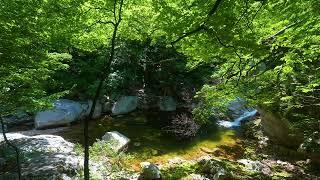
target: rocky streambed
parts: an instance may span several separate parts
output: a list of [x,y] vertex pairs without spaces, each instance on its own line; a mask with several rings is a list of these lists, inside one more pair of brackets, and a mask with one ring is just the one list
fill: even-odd
[[[293,157],[288,155],[288,151],[276,147],[264,131],[263,124],[259,116],[252,117],[256,112],[252,110],[243,112],[233,121],[220,121],[215,125],[203,129],[196,137],[187,141],[173,138],[164,133],[160,129],[166,122],[159,111],[135,112],[126,115],[106,116],[90,121],[89,125],[91,149],[91,162],[90,166],[92,179],[218,179],[318,179],[319,171],[308,156]],[[25,179],[66,179],[82,179],[83,157],[81,145],[83,141],[82,124],[76,123],[68,127],[43,130],[33,130],[11,133],[7,133],[8,139],[20,149],[22,174]],[[16,167],[14,150],[7,145],[1,136],[0,141],[0,179],[16,179],[15,171]],[[112,148],[116,153],[108,154],[104,145],[114,140],[118,140],[120,144]]]

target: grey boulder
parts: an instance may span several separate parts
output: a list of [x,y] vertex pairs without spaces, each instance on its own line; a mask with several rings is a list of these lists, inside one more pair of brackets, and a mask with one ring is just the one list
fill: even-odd
[[52,110],[48,110],[40,112],[37,113],[35,117],[35,126],[37,129],[42,128],[53,126],[56,126],[68,124],[81,118],[84,111],[84,109],[81,103],[74,101],[65,99],[61,99],[54,102],[54,107]]
[[[66,141],[60,136],[50,135],[27,136],[17,133],[7,133],[7,138],[20,149],[20,152],[23,152],[23,158],[21,159],[22,177],[25,179],[43,179],[45,176],[45,179],[67,179],[76,178],[78,174],[82,168],[82,156],[77,156],[74,152],[74,144]],[[10,156],[14,155],[14,151],[9,148],[5,144],[4,140],[2,136],[0,136],[0,148],[8,148],[6,152],[6,156]],[[15,176],[17,174],[12,173],[8,173],[4,179]]]
[[130,141],[130,139],[120,133],[116,131],[111,131],[113,132],[107,132],[101,139],[111,145],[110,146],[110,147],[113,151],[118,152],[126,149]]
[[112,114],[115,115],[125,114],[133,111],[137,108],[138,104],[138,97],[136,96],[123,96],[116,102],[114,104],[112,108]]
[[155,164],[148,162],[144,162],[140,163],[141,168],[141,172],[139,178],[139,180],[152,180],[161,179],[161,174],[160,170]]

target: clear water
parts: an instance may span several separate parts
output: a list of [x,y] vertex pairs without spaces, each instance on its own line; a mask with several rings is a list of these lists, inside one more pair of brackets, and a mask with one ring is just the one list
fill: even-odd
[[[165,163],[170,159],[177,157],[189,160],[198,158],[206,154],[202,149],[204,148],[208,149],[212,149],[222,145],[229,146],[233,146],[237,144],[238,140],[235,134],[235,130],[223,128],[222,129],[216,126],[209,127],[204,130],[196,137],[187,141],[179,140],[165,134],[161,130],[161,126],[166,120],[158,113],[135,113],[120,117],[106,117],[96,120],[90,121],[89,126],[90,142],[92,143],[103,136],[107,131],[118,131],[132,140],[129,146],[128,153],[133,157],[130,163],[134,169],[139,169],[139,163],[143,161],[148,161],[160,164]],[[81,124],[78,124],[71,127],[70,130],[61,134],[66,139],[75,143],[83,144],[83,133]],[[139,144],[139,146],[135,146],[134,144]]]

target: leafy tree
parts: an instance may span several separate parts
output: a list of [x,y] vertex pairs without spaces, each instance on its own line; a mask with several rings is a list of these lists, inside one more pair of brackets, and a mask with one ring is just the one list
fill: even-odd
[[[315,112],[319,111],[319,18],[319,1],[249,1],[236,1],[219,0],[212,2],[206,2],[194,1],[190,4],[179,1],[157,3],[154,7],[162,13],[158,16],[159,28],[166,37],[168,42],[180,49],[185,54],[193,58],[189,63],[190,67],[195,67],[203,61],[216,65],[217,70],[212,77],[215,83],[206,85],[198,95],[204,98],[205,106],[205,111],[213,107],[223,107],[232,99],[238,95],[248,99],[251,103],[270,108],[281,113],[293,121],[298,121],[303,124],[309,123],[309,127],[319,127],[318,123],[319,115]],[[206,113],[203,111],[196,111],[200,113]]]
[[[103,85],[106,79],[109,75],[112,62],[114,61],[115,55],[116,41],[118,29],[122,19],[123,4],[123,0],[118,1],[114,0],[113,3],[109,2],[101,1],[95,1],[89,2],[84,6],[88,6],[88,10],[85,12],[89,14],[88,18],[89,22],[93,19],[92,16],[101,16],[97,21],[93,22],[89,27],[93,27],[97,25],[101,25],[106,24],[111,26],[111,28],[103,29],[111,31],[111,38],[110,42],[108,57],[104,63],[98,77],[99,79],[98,85],[94,94],[93,103],[88,116],[84,121],[84,175],[84,179],[88,180],[90,176],[89,175],[89,143],[88,139],[89,134],[88,129],[88,123],[90,119],[92,119],[95,107],[103,89]],[[95,31],[89,31],[94,38],[94,36],[98,35],[103,32],[102,29]],[[103,34],[108,35],[108,33],[103,33],[101,38],[101,34],[98,39],[103,40]],[[111,12],[110,16],[104,16],[106,12]],[[90,14],[92,10],[98,10],[98,12]],[[104,11],[103,15],[101,11]]]
[[[46,93],[45,88],[45,83],[56,70],[68,68],[65,62],[70,60],[71,56],[67,54],[57,54],[51,53],[56,50],[56,45],[69,35],[67,26],[73,19],[71,14],[67,14],[77,5],[76,1],[43,1],[27,0],[23,1],[19,0],[5,0],[0,2],[0,63],[0,117],[15,113],[17,108],[28,111],[34,111],[49,105],[51,100],[63,95],[66,92],[61,92],[53,94]],[[7,141],[17,152],[17,163],[19,166],[19,150]],[[19,180],[21,177],[20,166],[18,168]],[[3,130],[3,134],[6,140],[5,134]],[[64,36],[60,35],[64,32]],[[3,128],[3,123],[1,119]]]

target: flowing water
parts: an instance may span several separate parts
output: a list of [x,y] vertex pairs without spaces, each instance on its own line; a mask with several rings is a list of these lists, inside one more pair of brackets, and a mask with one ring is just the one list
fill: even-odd
[[217,122],[219,126],[225,127],[228,128],[234,128],[239,127],[241,126],[241,122],[249,118],[254,116],[255,114],[256,116],[257,110],[255,109],[251,110],[248,110],[244,112],[241,116],[237,118],[233,121],[228,121],[222,120]]
[[[200,132],[198,136],[188,141],[179,140],[165,134],[161,131],[161,127],[165,124],[167,120],[161,116],[160,112],[150,112],[148,113],[134,113],[125,116],[111,117],[106,117],[96,120],[90,121],[89,126],[90,140],[91,144],[104,135],[107,131],[118,131],[131,139],[128,152],[133,157],[131,161],[133,166],[139,166],[139,163],[143,161],[148,161],[161,164],[167,162],[168,160],[178,156],[187,160],[195,159],[206,154],[203,150],[203,148],[208,149],[213,149],[221,145],[228,146],[235,146],[239,141],[236,135],[236,131],[231,129],[223,128],[216,126],[208,127]],[[65,132],[61,135],[68,140],[73,142],[82,144],[83,142],[82,136],[83,132],[80,124],[71,127],[69,131]]]

